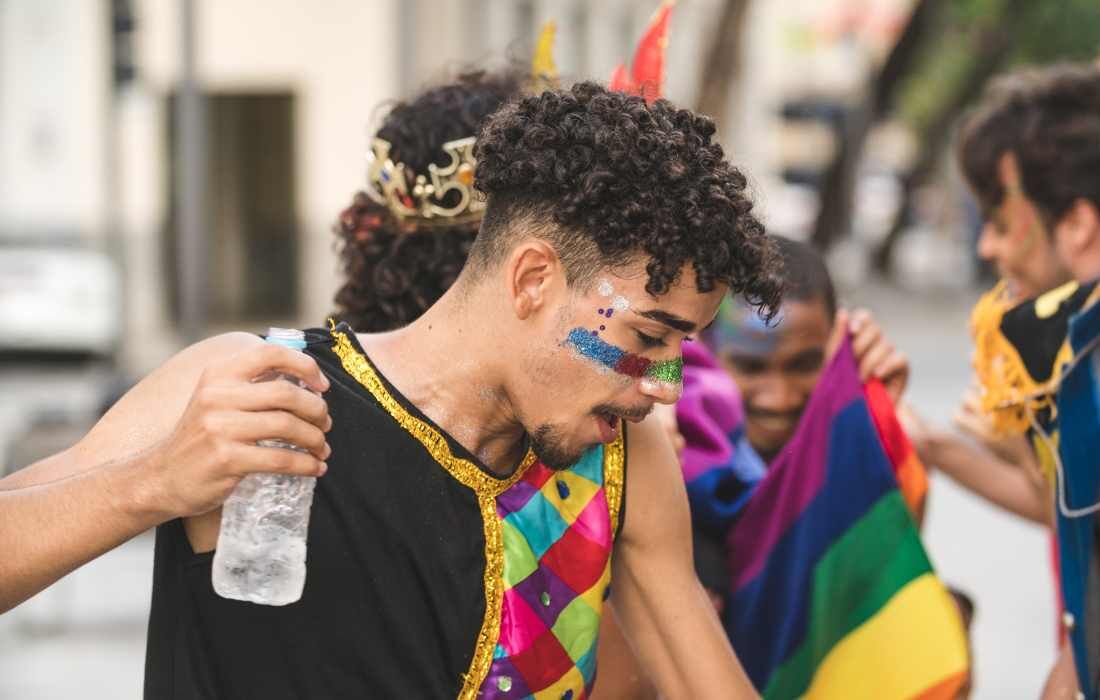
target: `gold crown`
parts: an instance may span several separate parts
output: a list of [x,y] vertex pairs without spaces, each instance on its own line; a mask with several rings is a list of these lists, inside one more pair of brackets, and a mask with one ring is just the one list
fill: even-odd
[[428,166],[428,176],[417,174],[402,163],[395,163],[390,157],[391,143],[381,138],[373,138],[368,174],[367,194],[377,202],[385,206],[400,220],[416,218],[421,225],[452,225],[480,220],[485,207],[485,200],[473,187],[476,162],[473,154],[475,137],[469,137],[444,143],[442,149],[451,159],[450,163],[442,167],[433,163]]

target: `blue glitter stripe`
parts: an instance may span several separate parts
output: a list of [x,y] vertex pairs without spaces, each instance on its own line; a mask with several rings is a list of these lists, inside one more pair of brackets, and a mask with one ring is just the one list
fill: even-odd
[[585,356],[609,368],[613,369],[626,352],[604,341],[583,328],[578,327],[570,330],[566,343]]

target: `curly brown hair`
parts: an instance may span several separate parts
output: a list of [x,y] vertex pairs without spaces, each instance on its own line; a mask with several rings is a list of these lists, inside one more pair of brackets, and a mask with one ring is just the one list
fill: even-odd
[[1063,63],[1039,69],[1029,68],[1005,75],[992,82],[979,105],[963,119],[958,140],[957,155],[962,170],[984,210],[988,212],[1000,204],[1006,194],[998,176],[998,163],[1002,155],[1013,152],[1019,164],[1023,190],[1038,207],[1048,225],[1054,225],[1078,198],[1085,198],[1100,208],[1100,118],[1100,69],[1096,65]]
[[722,147],[713,140],[716,125],[709,119],[661,99],[649,104],[643,98],[609,91],[596,83],[582,81],[568,90],[549,91],[512,102],[487,120],[477,141],[476,186],[489,197],[481,233],[470,252],[471,270],[482,270],[503,259],[514,243],[514,234],[533,232],[554,244],[571,285],[590,285],[598,270],[626,263],[642,253],[648,256],[646,291],[654,295],[665,294],[688,262],[694,267],[697,290],[704,292],[724,283],[770,318],[780,304],[782,288],[781,262],[761,223],[753,215],[745,176],[725,160]]
[[[418,228],[414,223],[398,221],[387,209],[360,190],[335,223],[341,269],[345,280],[335,296],[336,311],[334,316],[362,332],[377,332],[395,329],[410,323],[432,305],[457,280],[478,230],[478,222],[468,222],[461,225]],[[524,77],[517,71],[490,72],[480,71],[460,75],[453,83],[431,88],[410,101],[395,103],[386,116],[376,136],[392,143],[391,158],[404,164],[413,172],[426,173],[429,164],[446,165],[450,157],[441,148],[445,142],[476,135],[483,120],[524,87]]]

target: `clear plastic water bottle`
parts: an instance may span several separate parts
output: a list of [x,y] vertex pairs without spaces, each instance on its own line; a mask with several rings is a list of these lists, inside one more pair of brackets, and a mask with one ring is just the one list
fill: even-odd
[[[306,539],[316,477],[255,473],[243,478],[223,505],[218,543],[213,560],[212,579],[214,589],[221,597],[268,605],[284,605],[300,600],[306,578]],[[300,330],[271,328],[266,341],[299,350],[305,350],[305,336]],[[293,376],[273,372],[259,377],[255,381],[287,380],[305,388],[304,382]],[[262,440],[258,444],[265,447],[308,451],[280,440]]]

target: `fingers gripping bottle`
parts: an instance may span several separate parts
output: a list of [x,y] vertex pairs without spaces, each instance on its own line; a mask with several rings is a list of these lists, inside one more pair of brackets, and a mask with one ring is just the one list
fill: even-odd
[[[299,600],[304,587],[306,572],[306,539],[316,477],[255,473],[242,479],[223,505],[220,530],[212,568],[212,582],[215,591],[222,597],[260,604],[282,606]],[[306,346],[304,333],[297,330],[270,328],[267,341],[302,351]],[[306,384],[294,376],[272,372],[257,378],[256,381],[287,380],[304,388]],[[257,445],[274,449],[306,450],[280,440],[260,440]]]

